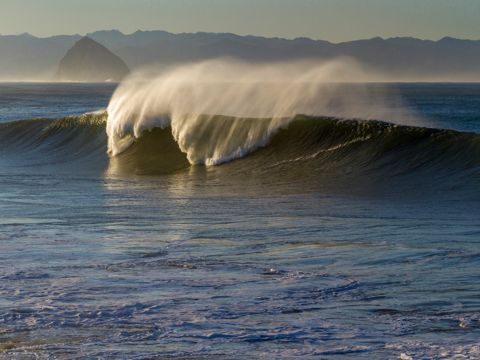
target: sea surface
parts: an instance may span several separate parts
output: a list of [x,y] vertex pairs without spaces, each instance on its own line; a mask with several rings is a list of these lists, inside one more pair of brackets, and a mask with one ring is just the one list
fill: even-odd
[[[106,112],[115,84],[73,84],[1,83],[0,88],[0,359],[375,359],[480,359],[480,84],[368,84],[384,98],[394,98],[395,125],[388,119],[338,118],[330,114],[298,115],[270,135],[259,147],[214,166],[191,165],[196,151],[218,154],[210,141],[238,121],[221,114],[208,118],[209,132],[196,127],[181,149],[170,127],[152,127],[116,156],[107,155]],[[397,121],[403,113],[413,114],[419,123]],[[259,124],[255,119],[241,119],[244,126]],[[343,95],[355,97],[355,85]],[[249,136],[244,127],[238,136]]]

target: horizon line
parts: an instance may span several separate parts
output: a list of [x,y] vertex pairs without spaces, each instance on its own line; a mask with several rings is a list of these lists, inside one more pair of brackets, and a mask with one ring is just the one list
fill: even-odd
[[153,30],[141,30],[139,29],[130,33],[125,33],[117,29],[102,29],[82,34],[77,33],[73,34],[60,34],[45,36],[41,36],[35,35],[29,32],[26,32],[14,34],[4,34],[0,33],[0,37],[29,36],[38,39],[46,39],[65,36],[66,37],[75,37],[73,36],[87,37],[92,34],[100,32],[114,32],[119,33],[124,36],[130,36],[139,33],[145,33],[152,32],[165,33],[173,35],[184,35],[189,34],[193,35],[198,34],[220,34],[232,35],[240,37],[251,37],[267,39],[280,39],[289,41],[302,40],[300,39],[309,40],[315,42],[326,42],[332,44],[340,44],[359,41],[376,40],[376,39],[384,41],[396,39],[409,39],[430,42],[437,42],[448,39],[463,41],[469,41],[476,42],[480,41],[480,38],[476,39],[468,38],[457,38],[452,36],[446,35],[437,39],[438,40],[421,38],[410,36],[401,36],[401,35],[390,37],[375,36],[368,38],[361,38],[344,41],[334,42],[322,39],[314,39],[307,36],[302,36],[290,38],[278,36],[267,36],[248,34],[244,35],[231,32],[211,32],[207,31],[187,32],[169,32],[171,31],[157,29]]

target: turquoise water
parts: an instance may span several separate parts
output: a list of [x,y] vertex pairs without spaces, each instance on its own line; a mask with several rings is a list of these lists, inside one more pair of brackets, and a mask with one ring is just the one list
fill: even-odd
[[[397,84],[386,90],[401,94],[406,106],[421,114],[439,129],[455,129],[463,132],[392,127],[382,123],[300,118],[271,140],[270,144],[247,157],[214,167],[192,166],[180,161],[167,138],[168,130],[153,132],[124,155],[110,160],[106,153],[106,135],[101,113],[95,119],[10,121],[38,117],[58,118],[67,114],[71,102],[74,115],[106,107],[114,86],[92,85],[67,85],[15,84],[15,95],[11,95],[12,84],[0,85],[1,103],[20,104],[0,111],[0,240],[0,358],[126,358],[145,359],[155,357],[222,359],[232,358],[393,359],[403,358],[450,359],[457,355],[472,359],[480,358],[480,286],[478,280],[480,256],[480,137],[480,84]],[[168,153],[169,172],[158,171],[159,151]]]

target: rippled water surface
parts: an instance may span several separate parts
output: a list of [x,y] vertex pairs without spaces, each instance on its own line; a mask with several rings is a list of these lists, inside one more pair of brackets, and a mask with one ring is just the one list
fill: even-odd
[[[478,279],[480,264],[480,162],[477,135],[458,135],[467,148],[451,143],[457,134],[420,134],[407,146],[403,134],[381,159],[365,145],[349,147],[342,153],[323,157],[321,162],[290,166],[288,161],[267,167],[261,161],[272,158],[267,148],[246,158],[216,167],[190,166],[165,174],[145,175],[136,171],[117,171],[122,159],[113,161],[105,155],[104,135],[91,143],[85,139],[98,132],[89,128],[87,133],[68,132],[43,142],[14,133],[17,139],[0,143],[0,359],[66,358],[135,358],[228,359],[232,358],[423,359],[480,358],[480,285]],[[434,122],[437,127],[476,132],[480,129],[480,85],[397,85],[408,106]],[[113,87],[89,85],[93,90],[79,96],[69,85],[60,85],[71,100],[61,100],[63,109],[72,101],[82,102],[81,113],[105,107]],[[65,114],[55,107],[58,89],[47,102],[45,92],[38,99],[45,116],[24,108],[0,112],[2,122],[35,117],[57,117]],[[423,147],[423,137],[443,140],[430,146],[442,150],[449,161],[432,160],[428,152],[411,155]],[[34,101],[36,94],[23,83],[10,98],[22,105],[23,91]],[[140,166],[133,157],[127,168]],[[388,176],[399,165],[404,171]],[[0,135],[12,130],[0,127]]]

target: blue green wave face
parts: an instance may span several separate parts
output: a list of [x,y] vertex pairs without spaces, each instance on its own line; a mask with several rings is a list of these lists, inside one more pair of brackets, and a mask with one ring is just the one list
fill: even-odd
[[[349,191],[373,192],[387,189],[397,192],[419,189],[423,186],[433,191],[444,189],[459,189],[476,193],[480,180],[480,135],[449,130],[402,126],[376,121],[348,120],[322,117],[296,116],[274,131],[269,128],[270,119],[237,118],[225,116],[205,116],[208,126],[198,126],[189,138],[190,143],[178,144],[171,127],[149,129],[136,138],[132,138],[128,147],[117,155],[107,156],[106,113],[52,120],[41,119],[9,123],[0,125],[1,148],[4,154],[3,165],[19,168],[35,166],[54,171],[66,171],[75,173],[104,172],[109,176],[158,175],[206,176],[208,180],[244,183],[248,181],[260,184],[287,184],[292,188],[301,190],[322,188]],[[197,155],[200,160],[206,153],[222,157],[222,150],[227,152],[222,163],[207,165],[201,161],[192,161]],[[258,143],[244,145],[244,141],[253,141],[248,129],[253,126],[265,133],[256,139]],[[233,146],[226,146],[231,137]],[[198,124],[202,124],[200,115]]]
[[8,166],[19,169],[35,166],[50,171],[93,172],[101,171],[109,162],[105,154],[107,138],[105,131],[106,113],[88,114],[76,117],[68,117],[55,120],[47,119],[33,119],[0,124],[0,150],[5,155],[2,162],[3,166]]

